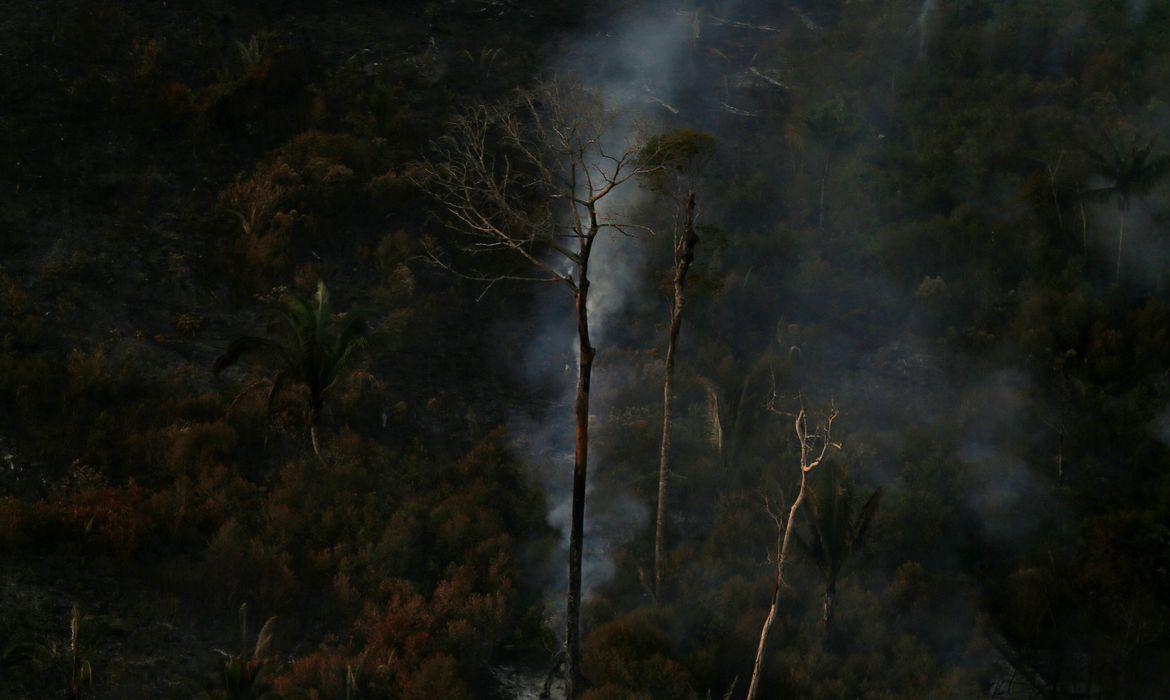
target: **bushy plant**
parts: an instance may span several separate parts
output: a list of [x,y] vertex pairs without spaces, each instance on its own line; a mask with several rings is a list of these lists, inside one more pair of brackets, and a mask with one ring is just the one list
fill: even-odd
[[236,273],[241,282],[253,289],[261,288],[278,273],[286,273],[313,251],[319,252],[337,244],[331,236],[339,226],[349,221],[363,199],[367,187],[380,193],[393,186],[374,185],[375,177],[385,179],[385,151],[379,143],[347,134],[310,131],[297,136],[262,160],[248,177],[239,177],[220,194],[220,207],[233,221],[230,248],[241,261]]
[[605,700],[618,697],[645,698],[655,700],[671,698],[697,698],[685,668],[675,657],[674,643],[660,625],[662,620],[650,611],[639,611],[604,624],[591,632],[585,640],[582,663],[583,672],[595,687],[589,690],[585,696],[591,700]]

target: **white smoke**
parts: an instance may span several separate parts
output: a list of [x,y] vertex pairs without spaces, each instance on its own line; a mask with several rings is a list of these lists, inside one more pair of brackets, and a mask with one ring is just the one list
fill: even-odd
[[1005,448],[1005,444],[1017,444],[1027,438],[1024,432],[1035,425],[1027,416],[1033,409],[1030,397],[1034,392],[1033,383],[1025,373],[1014,370],[1003,370],[994,373],[967,390],[960,409],[965,415],[965,438],[957,456],[964,466],[958,485],[986,540],[991,544],[1024,550],[1039,533],[1045,519],[1063,515],[1063,510],[1053,490],[1052,479],[1041,478],[1036,465]]
[[[619,387],[607,379],[621,361],[605,352],[619,334],[621,318],[631,310],[631,301],[644,295],[641,288],[646,257],[645,231],[636,226],[622,231],[607,227],[600,233],[591,254],[589,302],[591,342],[598,350],[591,389],[589,483],[586,501],[582,583],[584,598],[611,578],[614,568],[612,554],[646,526],[649,509],[637,496],[609,485],[598,487],[614,458],[595,447],[610,440],[606,432],[616,429],[604,419]],[[605,152],[621,153],[644,137],[643,126],[671,102],[692,30],[688,15],[638,12],[616,17],[608,29],[569,41],[551,71],[557,75],[571,75],[599,94],[615,119],[606,136]],[[534,310],[534,335],[523,360],[525,376],[551,389],[558,398],[538,417],[514,416],[509,428],[518,448],[535,468],[550,505],[548,522],[560,531],[566,550],[570,529],[574,436],[573,403],[577,378],[578,349],[570,295],[558,292],[539,296],[540,306]],[[647,193],[631,180],[600,201],[599,215],[603,223],[635,223]],[[557,568],[546,577],[548,604],[561,606],[568,571],[559,556],[550,564]],[[599,159],[591,166],[612,175],[610,162]]]

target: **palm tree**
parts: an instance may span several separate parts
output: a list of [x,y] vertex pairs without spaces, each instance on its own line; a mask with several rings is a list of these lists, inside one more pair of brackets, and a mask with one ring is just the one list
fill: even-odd
[[319,282],[315,294],[306,301],[290,294],[283,301],[283,306],[269,327],[268,337],[244,336],[236,339],[215,362],[213,370],[216,374],[237,363],[244,355],[255,355],[270,363],[276,371],[268,381],[270,385],[267,404],[270,413],[283,388],[302,387],[307,405],[306,417],[314,453],[321,459],[318,426],[325,397],[338,381],[348,360],[365,333],[366,323],[357,313],[335,318],[327,288],[323,282]]
[[1146,195],[1170,173],[1170,156],[1153,154],[1154,144],[1152,138],[1142,142],[1135,134],[1128,137],[1120,135],[1108,138],[1108,151],[1100,151],[1090,148],[1085,149],[1094,162],[1098,175],[1104,178],[1108,184],[1087,190],[1084,194],[1103,200],[1116,197],[1119,215],[1119,225],[1116,266],[1116,281],[1120,282],[1126,216],[1132,197]]
[[849,483],[842,469],[830,464],[819,484],[812,485],[808,509],[810,538],[797,533],[798,544],[812,559],[820,570],[825,586],[823,597],[823,622],[827,639],[831,622],[837,582],[842,569],[853,551],[861,542],[876,513],[883,489],[879,488],[872,493],[859,510],[855,510]]
[[274,655],[269,652],[274,637],[276,617],[270,617],[260,629],[254,646],[249,644],[247,630],[247,604],[243,603],[239,608],[240,630],[240,652],[234,655],[218,650],[221,657],[219,661],[218,687],[208,687],[202,696],[208,700],[281,700],[282,696],[273,690],[270,677],[275,669]]

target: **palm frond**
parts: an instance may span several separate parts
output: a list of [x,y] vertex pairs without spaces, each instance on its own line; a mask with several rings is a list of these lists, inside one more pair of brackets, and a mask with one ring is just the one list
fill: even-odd
[[877,513],[884,490],[884,486],[876,489],[870,496],[862,506],[854,522],[850,546],[855,547],[860,543]]
[[333,336],[330,346],[324,354],[325,363],[322,379],[322,392],[328,391],[337,380],[353,352],[361,346],[367,327],[364,319],[357,315],[350,313],[346,318],[340,329]]
[[798,543],[818,565],[824,576],[826,585],[832,588],[854,549],[860,542],[876,513],[882,490],[878,488],[857,511],[854,507],[854,501],[848,478],[842,468],[830,464],[811,488],[807,511],[812,537],[806,540],[798,539]]
[[1113,196],[1118,190],[1117,186],[1111,185],[1085,189],[1079,192],[1080,195],[1091,200],[1102,201],[1107,200]]
[[289,376],[287,371],[283,369],[277,371],[273,377],[270,389],[266,400],[267,412],[270,416],[273,413],[276,401],[282,389],[289,381]]
[[329,329],[332,324],[332,310],[329,292],[324,282],[319,282],[313,298],[315,319],[314,328],[316,335],[316,347],[323,348],[326,344],[326,337]]
[[274,355],[279,359],[287,361],[288,357],[284,348],[272,340],[254,336],[243,336],[232,341],[225,352],[216,359],[213,366],[213,373],[218,374],[228,367],[237,364],[245,355],[262,355],[267,354]]
[[1170,173],[1170,156],[1155,153],[1156,144],[1153,139],[1140,140],[1136,134],[1107,134],[1105,140],[1109,150],[1105,151],[1089,146],[1081,146],[1084,151],[1095,164],[1096,174],[1108,181],[1108,186],[1087,189],[1080,193],[1094,199],[1102,200],[1117,196],[1120,210],[1127,210],[1129,199],[1134,195],[1146,195]]
[[269,325],[269,338],[248,336],[235,340],[215,364],[216,373],[236,362],[244,355],[250,353],[268,355],[275,371],[267,399],[267,412],[272,413],[283,388],[290,384],[302,385],[307,391],[310,422],[316,423],[325,393],[334,385],[355,349],[359,346],[367,328],[362,314],[352,313],[334,319],[330,295],[324,283],[319,283],[315,294],[307,301],[292,294],[286,295]]
[[274,627],[278,617],[272,616],[264,624],[258,634],[256,644],[253,651],[253,659],[263,658],[267,653],[271,645],[274,635]]
[[821,547],[819,538],[815,535],[811,538],[807,538],[798,530],[794,529],[793,536],[797,549],[810,559],[822,572],[827,578],[830,574],[829,562],[825,555],[825,550]]
[[290,294],[284,301],[284,307],[277,317],[277,322],[274,328],[269,332],[280,332],[287,336],[293,347],[293,356],[298,357],[303,357],[310,347],[315,336],[315,315],[308,305],[302,300]]

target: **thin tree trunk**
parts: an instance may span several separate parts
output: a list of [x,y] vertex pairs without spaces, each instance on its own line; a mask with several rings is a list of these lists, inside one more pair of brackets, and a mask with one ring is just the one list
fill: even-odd
[[1057,190],[1057,176],[1063,160],[1064,155],[1064,151],[1061,151],[1056,163],[1055,167],[1046,163],[1050,182],[1050,189],[1058,221],[1058,226],[1063,232],[1063,218]]
[[732,419],[731,434],[725,442],[726,449],[720,453],[724,463],[722,467],[727,474],[733,467],[738,468],[739,464],[738,458],[740,447],[745,437],[748,426],[749,419],[747,418],[749,394],[751,386],[751,381],[755,375],[754,367],[748,374],[743,383]]
[[82,696],[82,685],[84,681],[80,657],[79,639],[81,618],[79,605],[74,603],[71,614],[71,630],[69,646],[70,675],[66,695],[69,700],[79,700]]
[[830,582],[826,587],[825,593],[823,595],[823,613],[822,618],[824,629],[824,635],[823,642],[826,647],[828,645],[830,634],[835,601],[835,582]]
[[588,321],[588,262],[592,244],[598,230],[595,222],[582,245],[576,301],[579,353],[578,379],[575,402],[575,457],[573,479],[571,527],[569,550],[569,578],[566,599],[566,698],[577,698],[582,689],[580,670],[580,616],[584,512],[587,477],[589,406],[589,396],[592,366],[596,351],[590,343]]
[[818,220],[818,231],[824,230],[823,229],[825,202],[825,191],[828,167],[827,164],[823,170],[820,185],[819,207]]
[[1082,223],[1082,250],[1087,260],[1087,219],[1084,207],[1083,198],[1078,192],[1078,201],[1081,221]]
[[1116,266],[1116,282],[1120,284],[1120,280],[1122,265],[1122,256],[1125,227],[1125,208],[1119,208],[1119,227],[1118,244]]
[[684,221],[681,239],[675,245],[675,272],[673,286],[674,294],[671,318],[668,331],[668,343],[665,361],[663,385],[663,420],[659,460],[659,474],[654,557],[654,594],[656,602],[660,601],[664,566],[664,538],[667,486],[669,471],[669,455],[671,443],[672,383],[676,350],[685,299],[685,285],[687,272],[694,258],[694,249],[698,242],[694,229],[695,196],[693,192],[688,192],[684,207]]
[[781,589],[783,582],[783,569],[797,512],[804,501],[807,472],[802,470],[799,489],[790,509],[784,529],[781,546],[775,564],[775,577],[770,608],[762,627],[751,679],[746,700],[755,700],[758,691],[765,654],[768,635],[777,615]]
[[1063,483],[1063,458],[1065,438],[1065,433],[1063,423],[1059,432],[1058,445],[1058,450],[1056,460],[1058,483]]

